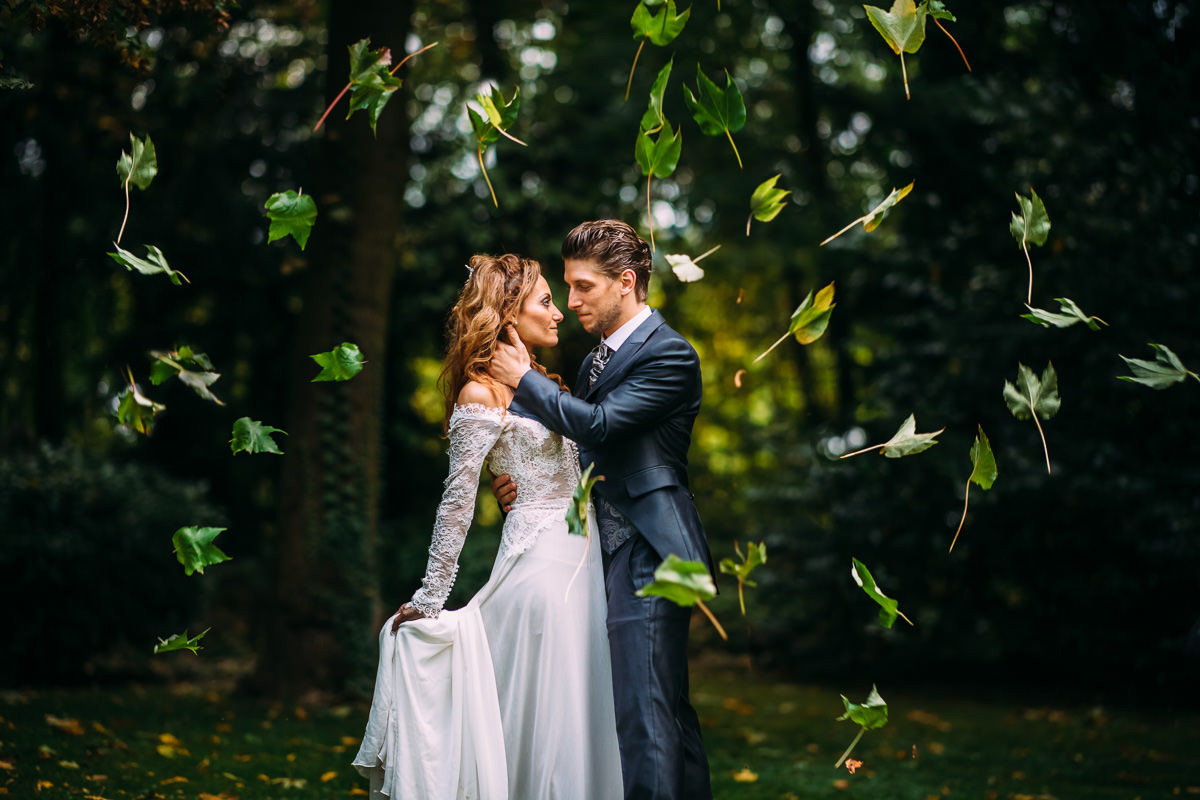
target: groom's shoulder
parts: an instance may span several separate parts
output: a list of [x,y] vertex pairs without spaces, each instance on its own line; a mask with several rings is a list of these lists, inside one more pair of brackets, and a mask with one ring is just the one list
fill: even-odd
[[687,354],[691,358],[698,358],[695,349],[687,339],[670,326],[660,314],[656,312],[659,324],[651,333],[649,339],[654,342],[656,349],[660,347]]

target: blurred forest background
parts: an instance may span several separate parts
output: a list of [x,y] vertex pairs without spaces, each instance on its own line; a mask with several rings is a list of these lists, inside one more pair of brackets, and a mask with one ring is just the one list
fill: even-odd
[[[1199,252],[1200,8],[1182,0],[951,2],[951,30],[974,69],[931,22],[924,47],[905,59],[912,98],[905,100],[899,63],[855,1],[697,0],[678,39],[642,50],[627,103],[622,97],[637,47],[628,22],[636,4],[523,0],[221,2],[212,0],[4,0],[0,7],[0,594],[6,617],[0,684],[65,683],[146,675],[156,659],[192,659],[190,654],[149,655],[157,637],[211,627],[199,659],[236,659],[251,685],[275,693],[368,691],[374,674],[376,624],[418,585],[446,463],[437,386],[444,322],[473,252],[519,252],[542,260],[562,308],[560,239],[577,221],[612,215],[648,233],[645,180],[633,157],[639,123],[657,70],[675,58],[663,110],[684,141],[678,170],[650,186],[657,252],[651,301],[700,351],[707,390],[691,453],[694,488],[716,558],[732,557],[735,541],[765,541],[769,554],[741,621],[731,580],[713,606],[732,634],[727,644],[698,626],[696,650],[735,654],[801,681],[843,676],[985,686],[1042,683],[1135,700],[1189,688],[1200,662],[1200,467],[1191,451],[1200,435],[1200,384],[1190,379],[1161,391],[1115,379],[1130,372],[1117,354],[1152,360],[1149,342],[1163,343],[1200,372]],[[400,55],[438,41],[396,73],[405,80],[371,133],[365,113],[345,120],[345,100],[316,134],[312,126],[347,79],[347,47],[364,36]],[[154,138],[160,173],[147,191],[134,191],[124,248],[158,245],[189,285],[126,271],[108,258],[125,210],[114,165],[132,135]],[[1031,187],[1044,199],[1053,226],[1046,246],[1033,249],[1033,306],[1053,310],[1067,296],[1109,327],[1044,329],[1022,319],[1029,274],[1008,222]],[[697,64],[719,83],[727,70],[744,93],[749,120],[735,136],[744,169],[723,137],[705,137],[685,109],[680,82],[694,87]],[[1048,475],[1036,427],[1009,414],[1001,390],[1022,362],[1038,372],[1054,363],[1063,408],[1044,424],[1053,471]],[[513,135],[487,154],[497,209],[479,172],[465,104],[494,84],[523,100]],[[177,382],[150,386],[148,352],[187,345],[212,357],[222,408]],[[289,188],[314,196],[320,212],[307,247],[267,241],[266,197]],[[802,298],[833,280],[837,304],[826,336],[805,348],[790,339],[755,365]],[[217,525],[231,561],[187,577],[171,553],[171,534],[183,525]],[[498,511],[483,497],[454,596],[459,604],[486,578],[498,538]],[[886,440],[911,412],[921,432],[946,428],[933,449],[899,460],[838,454]],[[114,414],[128,365],[143,392],[167,407],[147,437],[119,427]],[[964,529],[952,555],[977,425],[989,435],[1000,473],[990,492],[974,487]],[[314,384],[311,356],[346,340],[362,347],[367,369],[351,382]],[[243,415],[286,430],[282,455],[230,455],[230,425]],[[855,556],[916,625],[885,629],[849,573]],[[790,201],[774,221],[746,226],[751,191],[777,172]],[[858,227],[823,248],[818,243],[910,181],[915,189],[872,234]],[[569,314],[561,347],[542,360],[569,378],[592,343]],[[661,256],[702,253],[703,281],[681,284]]]

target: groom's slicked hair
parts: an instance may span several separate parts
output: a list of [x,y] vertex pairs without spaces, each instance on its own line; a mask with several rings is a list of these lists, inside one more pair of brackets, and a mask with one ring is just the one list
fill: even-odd
[[568,233],[563,242],[561,252],[563,259],[593,261],[598,271],[616,281],[625,269],[633,270],[636,279],[635,292],[638,300],[643,302],[647,299],[649,281],[652,269],[652,259],[650,247],[631,226],[620,220],[605,219],[582,222]]

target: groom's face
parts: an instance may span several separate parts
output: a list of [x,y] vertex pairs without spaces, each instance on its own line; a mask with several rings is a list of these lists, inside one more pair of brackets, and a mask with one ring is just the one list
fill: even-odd
[[569,289],[568,308],[576,313],[583,328],[594,335],[608,335],[618,327],[623,313],[623,299],[628,292],[624,282],[610,278],[597,270],[593,260],[565,259],[564,279]]

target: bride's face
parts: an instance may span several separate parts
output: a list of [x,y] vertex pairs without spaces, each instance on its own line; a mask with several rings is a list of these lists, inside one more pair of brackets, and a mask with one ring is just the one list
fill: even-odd
[[544,277],[539,277],[536,287],[518,312],[516,323],[516,332],[527,347],[544,347],[553,346],[558,343],[558,325],[564,317],[554,304],[548,284]]

